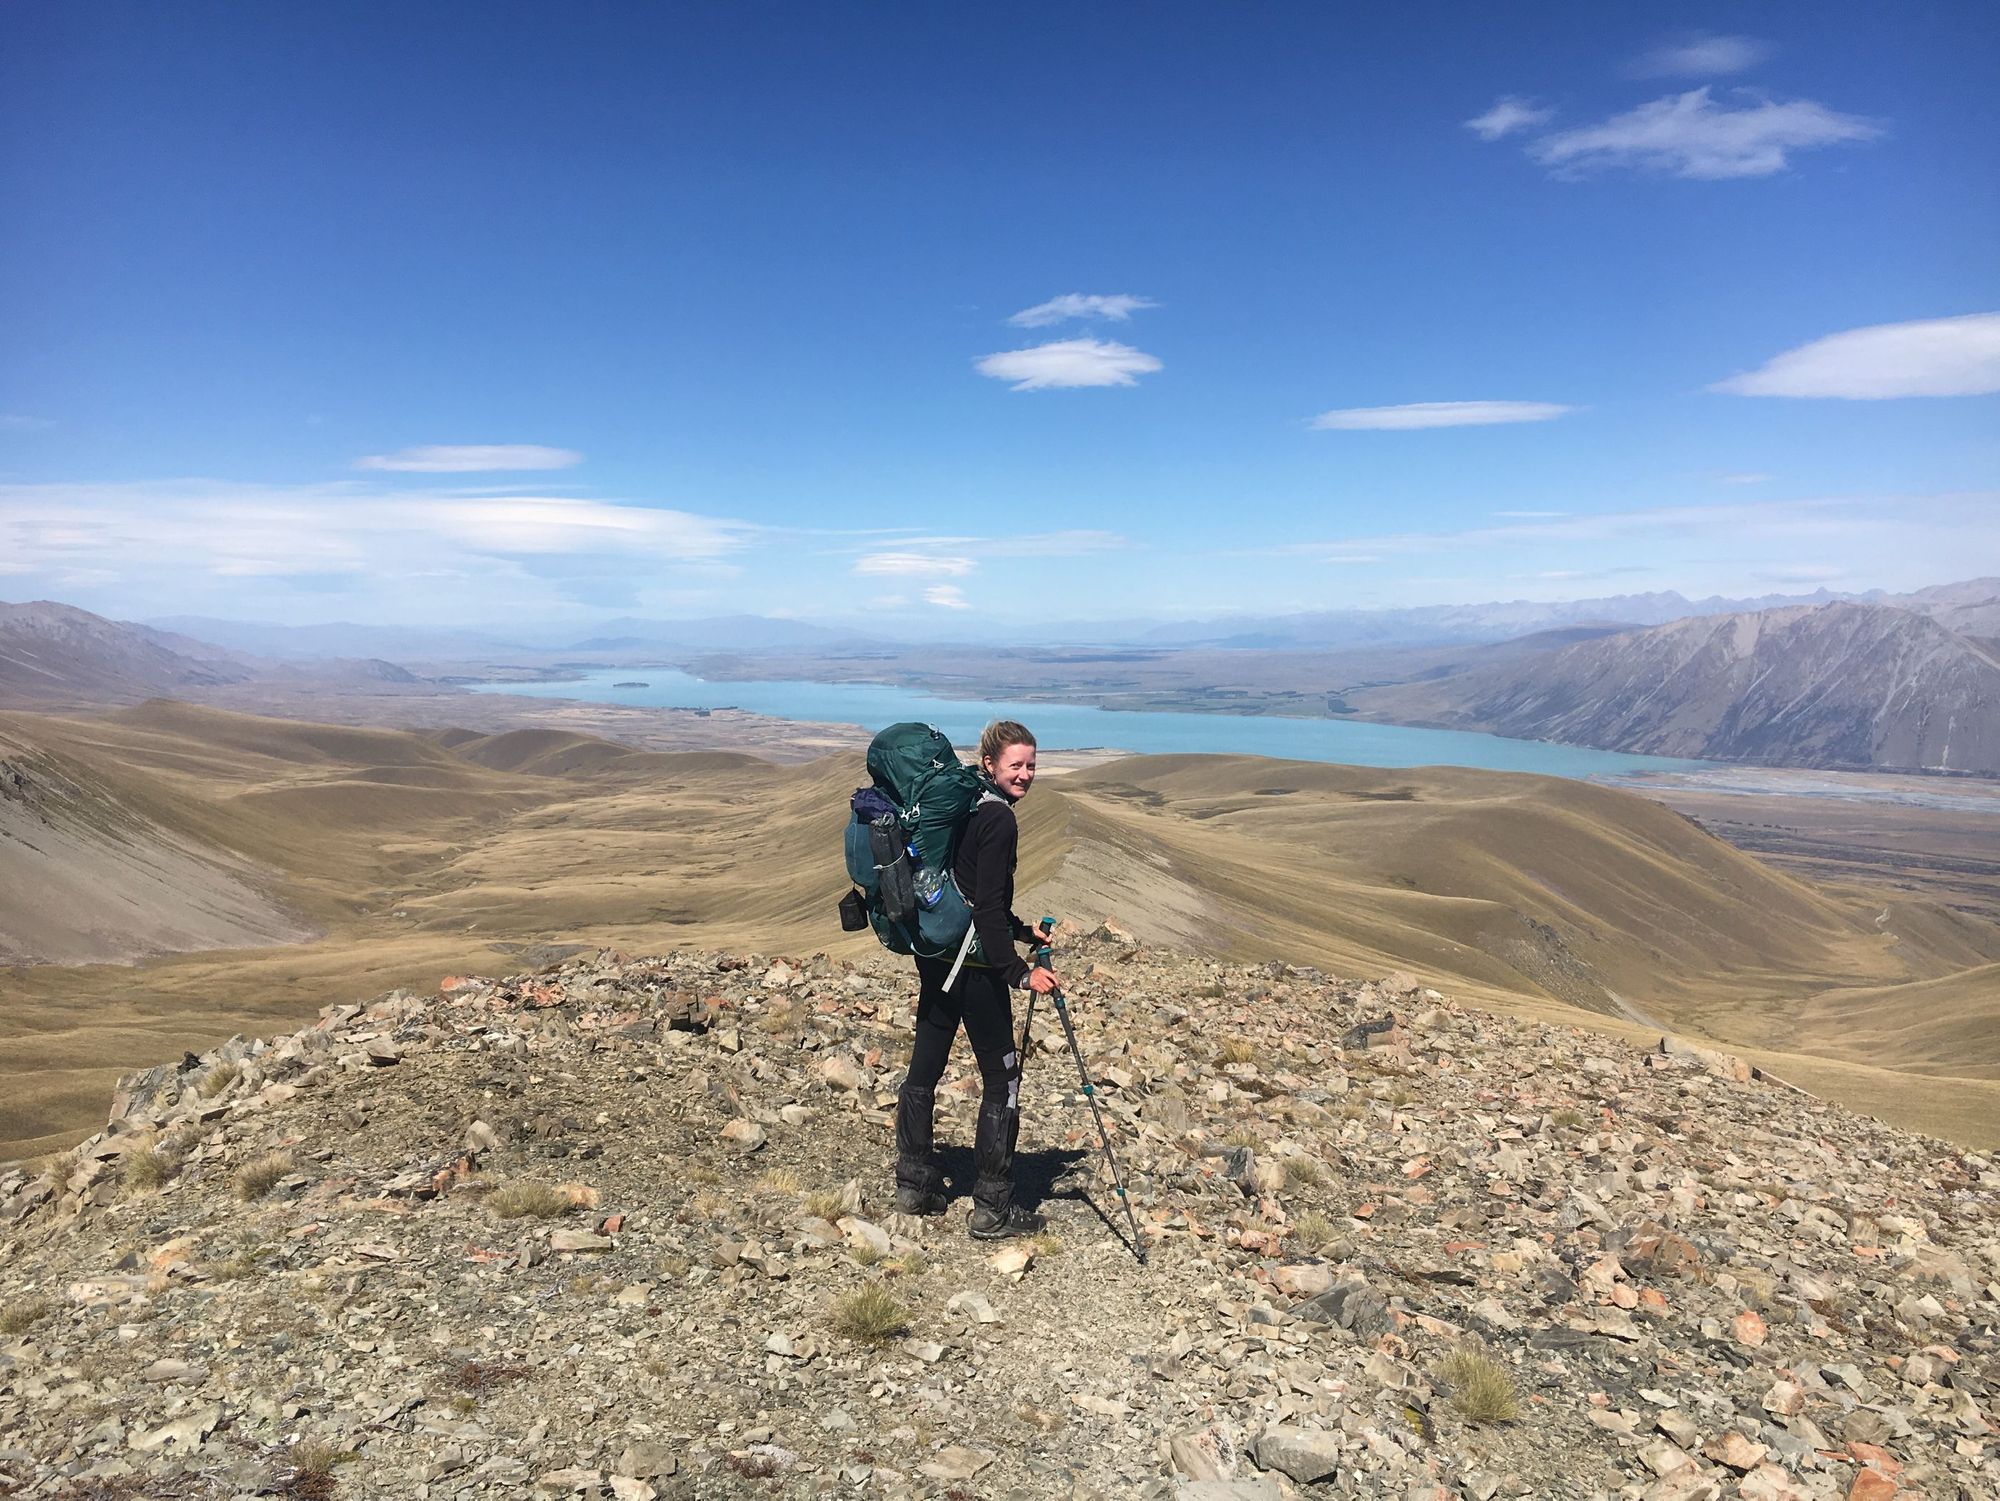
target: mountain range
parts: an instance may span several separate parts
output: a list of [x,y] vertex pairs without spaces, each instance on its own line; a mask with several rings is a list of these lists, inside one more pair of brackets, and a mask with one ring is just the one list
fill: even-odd
[[[1349,695],[1353,706],[1372,717],[1650,754],[1780,765],[2000,773],[2000,645],[1954,632],[1926,613],[1886,604],[1844,603],[1694,617],[1477,665],[1438,680],[1374,688]],[[1951,605],[1960,614],[1994,606]]]

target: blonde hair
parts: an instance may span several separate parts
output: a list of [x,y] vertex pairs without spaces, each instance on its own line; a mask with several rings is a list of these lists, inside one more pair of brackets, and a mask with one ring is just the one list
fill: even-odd
[[1023,744],[1033,747],[1037,745],[1034,735],[1023,724],[1010,720],[995,720],[987,726],[980,737],[978,753],[981,766],[998,758],[1004,750],[1014,745]]

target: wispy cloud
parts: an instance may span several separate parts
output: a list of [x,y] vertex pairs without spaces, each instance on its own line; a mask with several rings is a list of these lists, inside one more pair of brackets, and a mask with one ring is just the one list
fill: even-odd
[[527,444],[482,444],[478,445],[422,445],[387,454],[365,456],[354,461],[354,468],[362,470],[425,473],[499,472],[547,471],[570,467],[582,462],[585,455],[571,449]]
[[1506,96],[1497,100],[1488,111],[1464,122],[1465,126],[1486,141],[1495,141],[1517,131],[1538,126],[1553,118],[1556,112],[1553,108],[1540,106],[1529,100],[1516,96]]
[[1573,406],[1542,402],[1507,401],[1421,402],[1394,406],[1328,410],[1311,420],[1309,427],[1318,430],[1410,430],[1539,422],[1555,419],[1579,409]]
[[287,487],[172,480],[160,483],[0,485],[0,553],[48,572],[88,568],[135,580],[344,576],[367,588],[443,573],[486,573],[494,560],[606,559],[624,568],[716,568],[760,533],[751,524],[674,509],[562,497],[519,495],[467,497],[378,489],[352,484]]
[[52,419],[27,414],[9,413],[0,413],[0,431],[26,432],[47,430],[55,425]]
[[1861,117],[1839,113],[1811,100],[1785,101],[1753,97],[1740,104],[1718,103],[1707,86],[1676,95],[1669,95],[1595,124],[1543,135],[1527,144],[1529,157],[1563,176],[1620,168],[1709,181],[1771,175],[1788,166],[1788,152],[1874,140],[1883,133],[1881,125]]
[[925,588],[923,596],[926,602],[934,606],[956,610],[966,610],[971,608],[970,602],[965,598],[961,589],[952,585],[936,585]]
[[1132,312],[1155,307],[1157,303],[1148,298],[1126,294],[1072,294],[1059,296],[1011,315],[1006,322],[1017,327],[1042,327],[1073,319],[1128,321]]
[[1027,349],[990,354],[975,361],[975,369],[984,376],[1013,382],[1013,391],[1066,388],[1132,386],[1139,375],[1157,372],[1163,363],[1153,356],[1118,342],[1080,338],[1049,343]]
[[1717,382],[1710,389],[1732,395],[1863,400],[1978,395],[2000,391],[2000,313],[1980,313],[1946,318],[1876,325],[1830,335],[1778,355],[1759,369]]
[[858,575],[875,576],[965,576],[975,569],[974,560],[961,556],[936,555],[917,552],[901,551],[868,554],[856,560],[851,571]]
[[1632,61],[1626,72],[1633,77],[1712,77],[1738,73],[1752,68],[1769,56],[1773,50],[1767,42],[1747,36],[1696,33],[1681,40],[1660,44]]

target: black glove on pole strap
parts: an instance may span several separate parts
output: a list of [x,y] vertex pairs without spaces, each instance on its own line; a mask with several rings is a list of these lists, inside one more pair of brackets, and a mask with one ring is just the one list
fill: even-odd
[[[1101,1143],[1114,1183],[1115,1192],[1125,1212],[1132,1235],[1132,1247],[1139,1264],[1145,1264],[1146,1253],[1134,1212],[1115,1157],[1104,1118],[1075,1033],[1062,990],[1058,987],[1051,991],[1050,995],[1078,1068],[1083,1093],[1090,1104],[1099,1133]],[[1050,949],[1046,942],[1036,952],[1036,963],[1049,968]]]

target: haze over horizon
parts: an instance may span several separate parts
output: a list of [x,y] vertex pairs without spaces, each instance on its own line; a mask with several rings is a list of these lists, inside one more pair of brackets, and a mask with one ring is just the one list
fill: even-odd
[[2000,571],[2000,375],[1998,15],[1964,6],[1777,6],[1688,17],[1687,30],[1579,4],[1521,15],[1335,15],[1299,5],[1228,16],[1192,4],[1112,11],[567,11],[513,5],[296,9],[114,5],[0,15],[0,168],[15,222],[0,252],[0,597],[57,599],[110,616],[560,629],[621,617],[785,616],[959,635],[981,619],[1155,619],[1678,592],[1692,599],[1912,589]]

